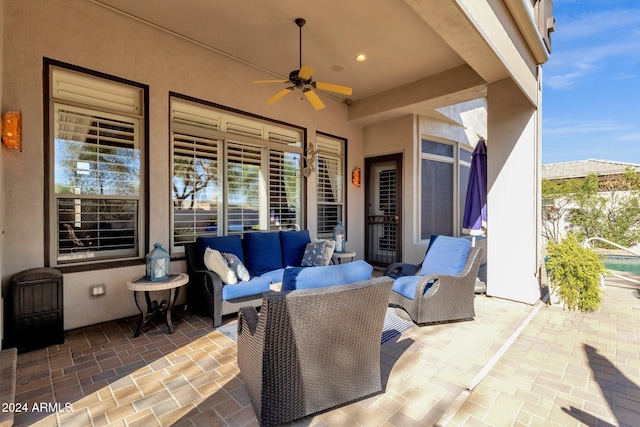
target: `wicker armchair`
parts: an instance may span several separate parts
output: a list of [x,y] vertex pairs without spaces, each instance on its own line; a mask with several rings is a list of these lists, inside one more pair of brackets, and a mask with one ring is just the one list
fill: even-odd
[[260,425],[269,426],[281,424],[379,392],[382,388],[380,370],[380,342],[389,295],[393,281],[383,276],[361,282],[328,287],[265,294],[259,316],[254,307],[243,307],[239,313],[237,355],[239,367]]
[[[396,263],[392,264],[385,270],[384,275],[393,277],[395,280],[388,305],[403,308],[416,324],[421,324],[471,319],[475,317],[474,303],[476,279],[481,262],[482,249],[477,247],[470,247],[463,266],[457,274],[438,273],[438,265],[427,268],[423,264],[428,257],[420,264]],[[454,238],[443,236],[438,236],[451,242]],[[427,253],[432,250],[439,250],[439,248],[430,246]],[[447,254],[443,253],[440,259],[447,259]],[[429,272],[423,275],[425,271]]]

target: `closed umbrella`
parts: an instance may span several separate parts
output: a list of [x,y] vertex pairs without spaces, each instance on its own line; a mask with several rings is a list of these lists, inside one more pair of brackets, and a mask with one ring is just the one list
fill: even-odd
[[466,200],[463,218],[463,232],[472,236],[473,245],[475,245],[475,236],[484,235],[487,227],[487,210],[486,206],[487,192],[487,164],[486,145],[483,139],[480,139],[473,152],[472,157],[469,180],[467,189]]

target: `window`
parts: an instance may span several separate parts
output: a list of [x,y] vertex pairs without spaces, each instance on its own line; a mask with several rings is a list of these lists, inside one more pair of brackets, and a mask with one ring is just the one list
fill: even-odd
[[459,156],[458,168],[459,172],[458,189],[459,195],[458,224],[462,227],[464,214],[464,210],[466,203],[466,194],[470,175],[470,171],[472,156],[471,148],[464,147],[460,147],[458,152]]
[[49,241],[50,265],[58,266],[73,265],[102,261],[140,258],[144,254],[143,220],[144,216],[142,176],[142,159],[144,88],[139,85],[118,82],[51,65],[49,69],[51,144],[49,161],[51,174],[49,179],[50,185],[49,221],[51,233]]
[[235,234],[255,230],[276,230],[299,229],[303,223],[302,212],[302,177],[301,168],[303,131],[295,127],[273,123],[235,113],[209,105],[171,96],[171,127],[173,158],[173,183],[172,187],[173,209],[173,229],[172,250],[180,253],[185,242],[193,242],[198,236]]
[[470,148],[448,143],[439,142],[421,139],[421,164],[420,239],[429,239],[432,234],[459,235],[461,227],[466,196],[466,191],[469,175],[471,156]]
[[316,176],[317,192],[317,233],[318,237],[331,237],[334,229],[338,222],[344,223],[344,190],[344,165],[345,141],[324,135],[317,135],[316,141],[317,157],[317,172]]

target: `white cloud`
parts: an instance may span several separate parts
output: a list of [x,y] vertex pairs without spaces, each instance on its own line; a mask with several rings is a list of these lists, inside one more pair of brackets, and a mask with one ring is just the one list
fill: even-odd
[[[625,64],[631,64],[640,60],[640,8],[582,14],[574,20],[569,20],[566,16],[557,18],[556,32],[553,36],[554,46],[550,61],[545,66],[545,85],[552,89],[568,89],[580,83],[584,77],[593,75],[601,71],[607,71],[607,78],[616,79],[616,59],[624,59]],[[626,76],[634,74],[624,70]]]
[[627,141],[640,143],[640,132],[634,132],[636,133],[632,133],[624,134],[618,137],[617,140],[627,142]]
[[627,9],[609,10],[582,14],[573,20],[569,19],[565,22],[562,20],[567,17],[557,17],[557,30],[559,34],[561,33],[563,38],[570,39],[581,38],[579,39],[591,38],[595,36],[604,36],[616,32],[620,32],[626,34],[637,29],[640,24],[640,9]]
[[544,120],[543,133],[546,135],[566,135],[587,134],[605,132],[609,133],[614,132],[620,132],[624,130],[628,130],[628,127],[612,122],[577,121],[563,120]]

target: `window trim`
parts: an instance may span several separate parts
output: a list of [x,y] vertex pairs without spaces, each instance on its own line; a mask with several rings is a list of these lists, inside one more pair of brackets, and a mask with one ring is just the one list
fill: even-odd
[[[44,265],[48,267],[54,266],[64,273],[98,270],[117,267],[143,264],[145,255],[149,249],[149,182],[148,178],[149,162],[149,120],[148,116],[149,106],[149,86],[145,84],[100,72],[49,58],[43,56],[43,102],[44,182]],[[53,189],[54,181],[53,176],[54,172],[53,127],[55,122],[53,117],[55,100],[53,96],[52,73],[54,68],[82,74],[87,76],[133,87],[141,91],[142,97],[139,116],[141,121],[140,136],[140,169],[140,202],[138,248],[138,256],[116,259],[101,259],[88,262],[58,265],[56,258],[57,254],[54,249],[54,240],[57,233],[54,226],[56,220],[53,211],[55,202]],[[103,111],[111,113],[112,111],[106,109]],[[64,101],[70,105],[75,103]]]
[[[316,131],[316,141],[315,145],[317,157],[321,152],[318,148],[317,136],[342,143],[342,148],[343,152],[342,157],[342,172],[343,176],[342,189],[342,224],[345,228],[345,240],[348,240],[348,199],[347,195],[348,189],[348,182],[350,182],[350,176],[347,172],[348,158],[348,139],[320,131]],[[333,236],[325,233],[321,233],[316,229],[317,238],[332,238]],[[318,212],[316,207],[316,227],[318,227]],[[315,179],[317,185],[317,182],[319,175],[318,171],[316,170]],[[317,199],[318,195],[316,191],[316,206],[320,205]]]
[[[435,137],[428,135],[420,134],[417,143],[419,179],[418,178],[419,189],[416,202],[417,211],[418,225],[415,230],[415,241],[422,243],[426,243],[429,238],[422,238],[422,223],[423,213],[421,207],[421,201],[423,193],[422,181],[423,169],[422,164],[423,160],[429,160],[439,162],[447,163],[452,165],[453,179],[452,183],[453,193],[451,194],[453,211],[453,226],[452,235],[457,236],[462,236],[462,223],[458,224],[459,220],[462,216],[463,207],[460,203],[461,195],[461,179],[460,168],[465,167],[470,168],[471,161],[461,160],[460,149],[472,153],[473,148],[467,144],[459,141],[453,141]],[[452,146],[453,153],[451,157],[436,154],[424,153],[422,150],[422,144],[424,140],[440,144]]]
[[[263,161],[269,163],[268,150],[274,147],[282,147],[281,143],[264,137],[260,139],[247,134],[220,130],[220,127],[224,127],[225,115],[232,116],[238,120],[239,124],[246,123],[260,123],[267,128],[271,125],[289,128],[300,132],[301,138],[301,158],[304,158],[307,142],[307,129],[301,126],[273,119],[197,98],[171,91],[168,93],[169,151],[170,162],[169,171],[169,182],[173,182],[173,146],[172,141],[173,135],[172,100],[194,104],[200,107],[220,111],[222,118],[217,130],[210,129],[206,132],[211,135],[216,134],[221,141],[220,153],[222,157],[218,164],[219,173],[226,174],[228,165],[227,152],[229,142],[253,144],[259,144],[263,153]],[[184,252],[181,245],[174,245],[174,214],[173,203],[169,203],[169,228],[170,250],[172,258],[179,259],[184,258]],[[306,178],[301,173],[300,190],[300,205],[301,229],[307,229],[307,203]],[[221,215],[220,220],[225,227],[228,222],[228,212],[226,208],[227,192],[227,183],[226,178],[222,183],[222,189],[221,198],[223,205],[220,209]],[[171,184],[168,189],[169,201],[173,200]],[[226,235],[226,230],[222,230],[222,235]],[[263,173],[266,166],[262,163]]]

